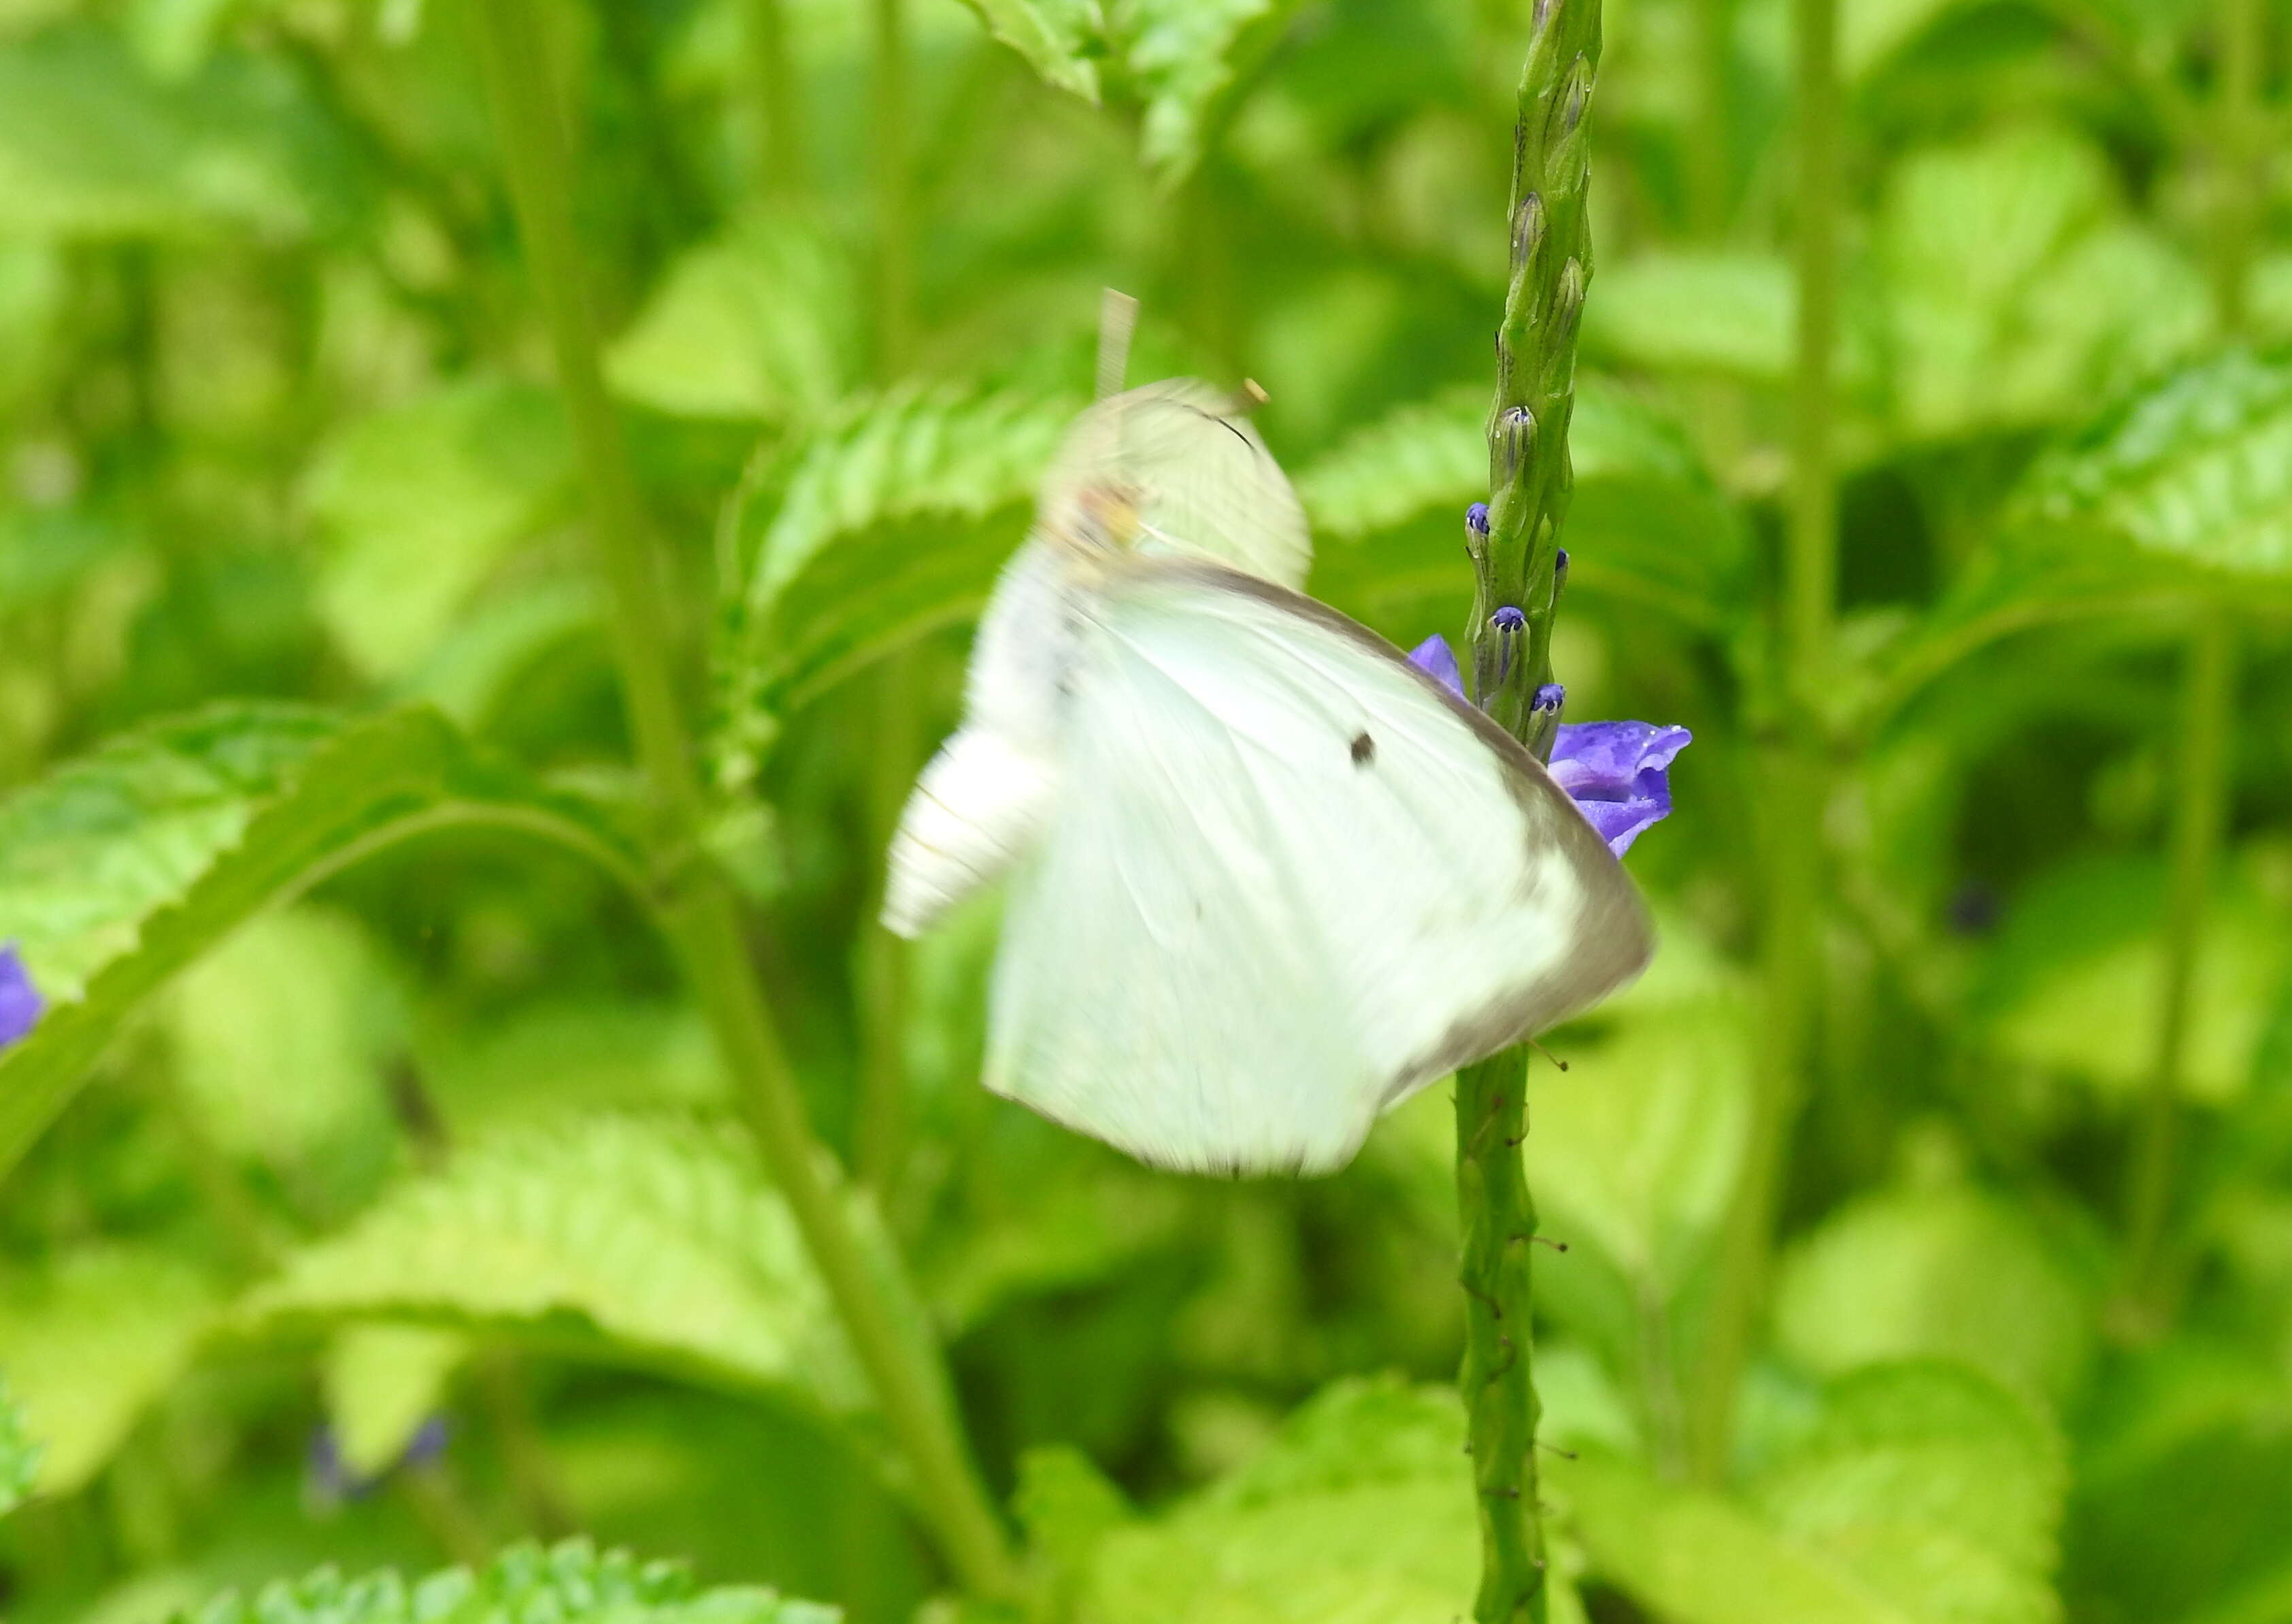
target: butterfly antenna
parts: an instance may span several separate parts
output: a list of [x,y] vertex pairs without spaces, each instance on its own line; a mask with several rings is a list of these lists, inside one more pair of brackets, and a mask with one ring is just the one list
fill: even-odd
[[1102,290],[1095,378],[1096,398],[1103,400],[1123,391],[1127,358],[1139,310],[1139,300],[1110,287]]

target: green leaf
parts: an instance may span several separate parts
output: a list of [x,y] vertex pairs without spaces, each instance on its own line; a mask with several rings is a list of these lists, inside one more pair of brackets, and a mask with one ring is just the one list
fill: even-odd
[[1960,1366],[1933,1362],[1876,1366],[1845,1378],[1828,1391],[1816,1427],[1795,1451],[1755,1479],[1752,1497],[1771,1522],[1793,1540],[1829,1552],[1865,1585],[1909,1617],[1989,1624],[2044,1624],[2060,1614],[2049,1584],[2067,1483],[2063,1444],[2052,1429],[2018,1399]]
[[[351,916],[301,905],[256,917],[188,969],[165,1000],[164,1020],[177,1079],[214,1143],[232,1155],[286,1169],[311,1156],[378,1148],[391,1142],[390,1110],[380,1074],[384,1062],[403,1045],[403,1018],[377,950]],[[347,1170],[337,1161],[328,1163],[333,1183]]]
[[[2094,859],[2066,864],[2043,876],[2015,900],[1976,967],[1972,1015],[1991,1050],[2011,1060],[2082,1079],[2112,1099],[2127,1103],[2147,1084],[2163,986],[2162,944],[2167,877],[2161,860],[2137,857]],[[2193,979],[2188,1036],[2181,1067],[2182,1087],[2189,1098],[2215,1106],[2247,1091],[2273,997],[2292,967],[2292,933],[2254,882],[2225,877],[2208,906]]]
[[730,1110],[734,1097],[706,1020],[691,1006],[566,998],[510,1011],[480,1023],[423,1033],[416,1049],[426,1088],[452,1141],[472,1141],[513,1127],[534,1127],[567,1114],[645,1109]]
[[219,54],[190,77],[165,85],[150,77],[117,38],[91,27],[66,27],[0,45],[0,214],[13,233],[34,237],[104,238],[190,235],[231,227],[275,239],[343,231],[367,209],[371,184],[345,134],[283,58]]
[[438,645],[456,618],[514,544],[533,535],[570,489],[573,465],[569,432],[553,391],[477,377],[351,423],[322,447],[304,483],[302,497],[328,542],[317,586],[319,614],[343,650],[363,674],[380,680],[403,676]]
[[1821,1376],[1839,1376],[1864,1363],[1928,1356],[1958,1360],[2036,1402],[2065,1404],[2078,1390],[2094,1346],[2093,1304],[2085,1285],[2032,1222],[2005,1199],[1975,1188],[1948,1187],[1884,1191],[1858,1198],[1792,1247],[1781,1268],[1774,1307],[1780,1349]]
[[1279,41],[1300,0],[1133,0],[1118,9],[1128,28],[1124,52],[1128,71],[1143,104],[1141,156],[1166,185],[1174,185],[1198,164],[1235,93]]
[[459,1153],[444,1171],[404,1183],[340,1233],[305,1248],[241,1304],[237,1319],[248,1329],[391,1319],[468,1332],[517,1330],[594,1357],[655,1367],[738,1391],[765,1391],[840,1413],[864,1410],[868,1393],[787,1209],[733,1133],[675,1119],[602,1116],[504,1135]]
[[2034,465],[1994,535],[1912,635],[1889,652],[1886,674],[1868,703],[1870,715],[1890,716],[1945,671],[2002,638],[2036,626],[2136,616],[2161,638],[2178,634],[2183,612],[2202,598],[2232,589],[2242,601],[2280,606],[2292,578],[2292,360],[2234,351],[2182,368],[2126,396]]
[[2016,504],[2022,522],[2096,548],[2111,542],[2142,553],[2199,567],[2223,578],[2292,578],[2292,361],[2234,351],[2182,369],[2120,403],[2034,467]]
[[215,1317],[221,1295],[202,1271],[173,1256],[146,1248],[81,1244],[44,1270],[0,1278],[0,1370],[5,1370],[31,1434],[44,1446],[36,1485],[45,1495],[69,1494],[85,1484],[105,1465],[149,1403],[175,1383]]
[[1134,1513],[1119,1491],[1079,1451],[1063,1445],[1030,1450],[1020,1459],[1020,1483],[1013,1505],[1025,1532],[1029,1556],[1059,1616],[1072,1616],[1077,1596],[1106,1537],[1134,1520]]
[[605,359],[609,377],[621,396],[673,416],[776,421],[820,417],[841,398],[860,368],[860,278],[823,232],[781,213],[749,220],[680,255]]
[[340,1460],[357,1478],[375,1479],[397,1463],[424,1423],[435,1414],[453,1377],[470,1355],[470,1341],[456,1332],[412,1324],[352,1324],[332,1338],[321,1369],[321,1386]]
[[[1726,626],[1746,598],[1748,553],[1741,522],[1710,482],[1676,426],[1614,381],[1589,374],[1580,380],[1570,443],[1578,481],[1568,527],[1571,587],[1660,607],[1693,625]],[[1317,594],[1368,620],[1381,620],[1397,605],[1457,594],[1467,579],[1459,558],[1465,507],[1487,497],[1486,391],[1476,386],[1451,391],[1369,424],[1305,468],[1294,481],[1313,527],[1318,549],[1312,586]]]
[[1017,395],[901,392],[860,405],[795,448],[776,504],[757,501],[760,523],[736,509],[729,526],[737,537],[758,537],[725,586],[728,627],[718,658],[725,731],[719,741],[720,775],[741,782],[754,772],[756,751],[783,715],[882,653],[926,630],[975,617],[1029,521],[1037,480],[1045,468],[1080,402]]
[[228,1594],[194,1612],[177,1613],[173,1624],[491,1624],[509,1620],[548,1620],[550,1624],[838,1624],[838,1609],[782,1598],[770,1589],[743,1586],[701,1590],[681,1566],[666,1563],[642,1563],[622,1552],[598,1553],[588,1542],[576,1539],[545,1550],[527,1545],[506,1551],[476,1572],[456,1567],[409,1582],[390,1570],[349,1580],[326,1568],[298,1580],[275,1582],[248,1598]]
[[1601,266],[1596,295],[1586,304],[1582,341],[1585,353],[1604,362],[1656,371],[1736,377],[1764,384],[1780,384],[1789,376],[1794,356],[1796,318],[1796,286],[1790,264],[1780,256],[1744,253],[1669,252],[1644,255]]
[[580,802],[541,791],[472,748],[434,711],[413,707],[354,723],[304,708],[238,705],[170,720],[124,738],[0,801],[0,938],[18,941],[35,983],[54,1004],[29,1037],[0,1054],[0,1173],[4,1173],[66,1103],[129,1014],[247,919],[370,852],[418,833],[459,825],[492,825],[532,832],[583,852],[634,884],[634,862]]
[[964,0],[994,37],[1017,51],[1045,82],[1096,104],[1100,93],[1098,70],[1094,56],[1103,51],[1100,7],[1090,0]]
[[1877,246],[1893,350],[1896,420],[1903,433],[1923,440],[2036,425],[2083,416],[2092,400],[2195,347],[2209,330],[2209,305],[2201,276],[2162,240],[2127,220],[2105,156],[2082,137],[2038,125],[1912,155],[1896,167],[1881,208]]
[[0,1374],[0,1516],[4,1516],[22,1502],[38,1475],[43,1450],[28,1434],[21,1410],[9,1391],[4,1376]]
[[[1479,1550],[1468,1465],[1460,1450],[1465,1421],[1453,1393],[1384,1382],[1339,1383],[1305,1404],[1262,1457],[1153,1522],[1120,1526],[1100,1536],[1079,1616],[1108,1624],[1383,1624],[1386,1620],[1461,1618],[1470,1611]],[[1567,1569],[1554,1563],[1551,1613],[1555,1621],[1582,1619]]]
[[2048,1624],[2060,1612],[2047,1580],[2067,1480],[2059,1440],[2013,1396],[1961,1366],[1917,1363],[1869,1367],[1831,1387],[1812,1426],[1788,1452],[1753,1478],[1747,1500],[1659,1481],[1618,1458],[1592,1455],[1547,1469],[1600,1572],[1675,1624]]

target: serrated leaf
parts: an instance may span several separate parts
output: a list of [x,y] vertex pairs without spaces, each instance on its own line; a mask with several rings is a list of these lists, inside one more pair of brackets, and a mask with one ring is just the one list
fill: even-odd
[[20,1504],[37,1477],[43,1451],[27,1430],[21,1409],[9,1391],[4,1374],[0,1372],[0,1516],[4,1516]]
[[462,610],[515,543],[530,536],[569,491],[574,468],[569,432],[553,392],[497,379],[472,378],[348,424],[321,448],[303,484],[303,499],[327,541],[316,586],[319,615],[351,663],[370,678],[403,677],[439,644]]
[[1920,1357],[1956,1359],[2038,1402],[2065,1403],[2074,1394],[2092,1351],[2094,1327],[2087,1289],[2036,1226],[2003,1198],[1968,1187],[1884,1191],[1860,1197],[1793,1246],[1780,1272],[1775,1306],[1778,1340],[1783,1351],[1820,1375],[1834,1378],[1868,1362]]
[[1997,530],[1912,635],[1888,652],[1886,675],[1868,704],[1871,715],[1890,716],[1940,675],[2000,638],[2036,626],[2137,616],[2161,637],[2177,634],[2188,609],[2229,590],[2242,602],[2280,604],[2292,582],[2292,361],[2234,351],[2180,368],[2122,399],[2036,463]]
[[1591,1455],[1547,1468],[1601,1573],[1676,1624],[2046,1624],[2060,1613],[2048,1581],[2066,1483],[2060,1440],[2013,1396],[1961,1366],[1922,1363],[1869,1367],[1826,1392],[1816,1422],[1793,1449],[1752,1480],[1747,1499],[1662,1482],[1615,1458]]
[[1964,1367],[1938,1361],[1875,1366],[1845,1378],[1829,1390],[1815,1428],[1788,1458],[1759,1475],[1752,1496],[1764,1515],[1790,1539],[1829,1552],[1864,1585],[1909,1617],[1969,1624],[2045,1624],[2061,1614],[2050,1582],[2067,1483],[2063,1443],[2024,1402]]
[[673,416],[775,421],[818,417],[840,399],[859,368],[861,279],[823,233],[783,214],[750,220],[679,255],[606,358],[608,377],[621,396]]
[[412,1321],[439,1328],[559,1336],[591,1355],[655,1366],[741,1391],[766,1391],[843,1413],[864,1409],[868,1392],[786,1206],[730,1132],[675,1119],[601,1117],[507,1134],[460,1153],[444,1171],[403,1184],[337,1235],[306,1247],[243,1302],[237,1318],[248,1329],[367,1320]]
[[257,912],[297,893],[345,863],[414,834],[464,824],[518,828],[574,848],[628,878],[635,873],[618,841],[577,801],[540,790],[471,747],[434,712],[416,706],[358,723],[298,707],[237,705],[166,721],[119,739],[0,801],[0,940],[14,941],[51,1007],[28,1038],[0,1053],[0,1175],[60,1110],[126,1019],[203,953]]
[[[794,449],[781,493],[738,578],[724,581],[729,626],[718,656],[726,741],[769,734],[773,720],[883,652],[925,630],[975,616],[1029,524],[1036,486],[1080,403],[1073,399],[904,392],[862,404]],[[754,767],[751,746],[719,744],[723,776],[740,780]]]
[[1239,85],[1271,51],[1296,10],[1300,0],[1117,0],[1127,69],[1144,104],[1140,148],[1144,160],[1166,185],[1174,185],[1199,162],[1213,129]]
[[993,36],[1017,51],[1045,82],[1096,104],[1100,93],[1098,69],[1093,55],[1102,49],[1103,23],[1094,0],[964,0]]
[[0,1363],[22,1409],[27,1428],[43,1445],[36,1485],[44,1494],[67,1494],[83,1486],[104,1466],[149,1403],[174,1383],[221,1307],[221,1293],[201,1271],[171,1254],[127,1246],[82,1245],[44,1270],[0,1278]]
[[[1654,604],[1695,625],[1727,625],[1746,596],[1747,553],[1740,521],[1710,483],[1676,426],[1612,380],[1588,375],[1579,380],[1570,442],[1578,481],[1568,525],[1571,587]],[[1468,578],[1460,560],[1464,509],[1487,496],[1486,391],[1469,386],[1405,407],[1357,432],[1307,467],[1294,481],[1320,544],[1312,590],[1349,612],[1375,621],[1387,605],[1456,595]]]
[[[1108,1624],[1370,1624],[1405,1619],[1445,1619],[1469,1615],[1479,1550],[1468,1464],[1460,1451],[1465,1418],[1452,1393],[1384,1382],[1341,1382],[1303,1405],[1263,1456],[1153,1522],[1118,1527],[1099,1538],[1079,1616]],[[1551,1617],[1580,1621],[1581,1608],[1567,1568],[1556,1561],[1551,1577]]]
[[1880,211],[1878,256],[1889,318],[1897,424],[1912,438],[1935,438],[2046,424],[2084,414],[2089,402],[2191,349],[2205,337],[2211,318],[2201,276],[2159,238],[2127,220],[2104,155],[2081,137],[2040,125],[1914,154],[1897,166]]
[[546,1548],[513,1547],[477,1571],[452,1568],[410,1582],[390,1570],[348,1580],[327,1568],[297,1580],[275,1582],[248,1597],[228,1594],[196,1612],[174,1614],[174,1624],[505,1624],[509,1620],[552,1624],[839,1624],[839,1609],[786,1599],[770,1589],[746,1586],[701,1589],[681,1565],[641,1562],[623,1552],[599,1552],[584,1539]]
[[364,212],[370,183],[343,132],[283,58],[220,54],[188,79],[163,84],[150,77],[117,38],[93,27],[69,26],[0,45],[0,213],[14,233],[58,238],[170,237],[238,228],[275,239],[343,230]]
[[2018,517],[2027,524],[2073,534],[2093,545],[2110,540],[2159,558],[2198,565],[2227,577],[2292,578],[2292,362],[2236,351],[2181,369],[2127,400],[2034,467],[2017,502]]

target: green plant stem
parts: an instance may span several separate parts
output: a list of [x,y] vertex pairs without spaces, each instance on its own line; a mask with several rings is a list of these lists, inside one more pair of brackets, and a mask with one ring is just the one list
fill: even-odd
[[918,1337],[902,1333],[806,1120],[795,1080],[754,972],[736,900],[724,878],[697,852],[703,796],[674,683],[674,657],[661,561],[648,537],[618,423],[604,391],[574,230],[565,140],[547,75],[545,43],[530,0],[480,0],[476,20],[513,199],[589,489],[592,541],[612,597],[615,644],[641,761],[657,807],[658,849],[666,855],[664,925],[734,1077],[767,1167],[787,1202],[916,1480],[916,1501],[964,1584],[981,1595],[1013,1595],[1016,1578],[1007,1542],[959,1437],[935,1355]]
[[874,0],[875,52],[869,125],[872,176],[876,202],[876,307],[877,373],[887,381],[901,376],[913,363],[914,333],[915,230],[910,153],[912,79],[906,31],[905,0]]
[[[853,1143],[859,1173],[888,1208],[894,1201],[905,1147],[908,1107],[904,1051],[908,948],[879,923],[886,854],[916,765],[917,662],[912,650],[900,650],[884,658],[875,675],[876,705],[868,761],[867,838],[876,884],[869,892],[859,936],[860,1060]],[[871,160],[877,209],[876,361],[880,382],[894,384],[912,365],[915,232],[908,109],[912,93],[905,0],[874,0],[875,52]]]
[[1765,894],[1763,924],[1764,1002],[1746,1158],[1724,1224],[1691,1422],[1691,1466],[1707,1483],[1723,1477],[1731,1445],[1734,1401],[1767,1288],[1784,1169],[1814,1049],[1813,1031],[1822,1000],[1822,812],[1829,791],[1822,741],[1836,594],[1836,500],[1832,440],[1842,120],[1836,65],[1836,0],[1795,0],[1795,77],[1798,109],[1796,243],[1798,313],[1793,405],[1793,459],[1780,629],[1779,694],[1771,707],[1770,740],[1761,748],[1759,793]]
[[853,1143],[858,1172],[889,1212],[895,1203],[907,1148],[908,1106],[904,1048],[908,985],[908,946],[879,923],[886,853],[915,772],[918,750],[917,660],[914,650],[900,650],[884,658],[876,674],[875,717],[868,767],[867,825],[876,881],[868,896],[860,930],[860,1065]]
[[2264,19],[2261,0],[2217,0],[2219,98],[2216,110],[2215,298],[2219,324],[2224,335],[2241,335],[2248,323],[2249,286],[2256,235],[2265,201],[2265,177],[2261,165],[2262,111],[2259,100]]
[[2159,1305],[2160,1262],[2170,1211],[2180,1128],[2182,1081],[2202,927],[2231,804],[2236,661],[2234,620],[2226,604],[2214,603],[2200,612],[2187,647],[2180,723],[2182,756],[2175,779],[2160,1000],[2150,1082],[2135,1132],[2128,1200],[2127,1287],[2133,1302],[2153,1310]]
[[1690,223],[1698,239],[1713,242],[1723,237],[1731,206],[1732,134],[1731,81],[1733,53],[1734,0],[1694,0],[1694,100],[1687,158]]
[[[1538,0],[1535,31],[1520,82],[1511,205],[1512,258],[1505,311],[1498,333],[1498,380],[1489,421],[1490,525],[1485,537],[1467,531],[1476,584],[1469,645],[1476,701],[1541,758],[1548,759],[1559,715],[1531,702],[1549,681],[1559,534],[1573,485],[1569,449],[1578,324],[1592,268],[1586,205],[1588,117],[1602,41],[1599,0]],[[1529,1048],[1522,1044],[1460,1071],[1455,1104],[1466,1341],[1458,1380],[1466,1414],[1483,1563],[1473,1615],[1479,1624],[1544,1623],[1550,1601],[1534,1439],[1541,1412],[1533,1381],[1531,1252],[1537,1216],[1522,1164]],[[1525,615],[1523,630],[1505,633],[1494,617],[1511,607]]]
[[767,197],[787,198],[801,190],[803,164],[800,120],[784,0],[747,0],[743,20],[758,109],[760,177]]

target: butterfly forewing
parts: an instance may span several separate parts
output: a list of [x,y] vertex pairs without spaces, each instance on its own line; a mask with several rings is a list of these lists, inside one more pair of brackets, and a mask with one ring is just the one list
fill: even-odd
[[1236,397],[1198,380],[1176,379],[1142,386],[1101,401],[1078,416],[1043,484],[1038,509],[1045,526],[1056,529],[1085,489],[1117,490],[1134,505],[1142,529],[1142,550],[1208,558],[1294,588],[1302,587],[1311,565],[1310,537],[1303,513],[1290,484],[1246,417]]
[[1066,781],[1032,853],[1015,869],[993,991],[989,1086],[1154,1163],[1194,1170],[1326,1170],[1349,1159],[1379,1110],[1461,1064],[1592,1003],[1637,972],[1650,949],[1644,911],[1613,857],[1538,764],[1478,714],[1454,701],[1368,631],[1308,600],[1247,575],[1203,563],[1140,560],[1110,573],[1088,598],[1059,725]]

